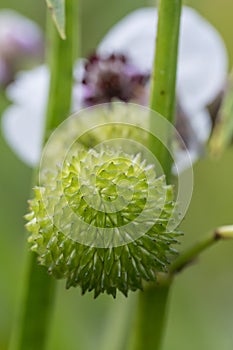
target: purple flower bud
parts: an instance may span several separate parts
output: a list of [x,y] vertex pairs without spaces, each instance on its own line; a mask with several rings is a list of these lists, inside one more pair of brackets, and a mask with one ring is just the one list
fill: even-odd
[[43,47],[44,47],[42,34],[38,26],[32,21],[11,10],[2,10],[0,13],[0,86],[5,86],[14,79],[14,76],[17,70],[24,68],[30,61],[43,57]]

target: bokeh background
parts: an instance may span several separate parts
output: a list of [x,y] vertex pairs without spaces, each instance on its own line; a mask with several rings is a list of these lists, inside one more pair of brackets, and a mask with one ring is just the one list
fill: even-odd
[[[233,242],[223,242],[210,249],[193,266],[177,277],[172,289],[165,340],[163,350],[233,350]],[[24,266],[26,253],[26,235],[23,228],[24,224],[23,215],[26,211],[26,203],[31,183],[31,170],[19,161],[6,144],[1,134],[0,139],[0,350],[7,350],[12,326],[20,296],[20,291],[24,283]],[[57,296],[55,302],[55,314],[50,336],[48,350],[123,350],[131,319],[131,315],[134,308],[134,294],[127,299],[120,296],[114,301],[111,297],[103,296],[94,301],[92,295],[80,296],[80,289],[65,291],[63,282],[59,282]],[[191,205],[182,227],[185,234],[183,241],[185,247],[219,225],[233,223],[233,149],[229,149],[220,159],[204,159],[195,165],[195,185]],[[82,4],[82,55],[89,54],[96,46],[108,29],[121,18],[134,9],[143,6],[153,5],[153,1],[133,0],[126,0],[122,2],[111,0],[84,0]],[[185,2],[200,11],[221,33],[228,48],[230,65],[233,61],[233,24],[232,20],[233,8],[232,0],[191,0]],[[46,20],[46,10],[44,1],[18,0],[1,0],[1,8],[12,8],[35,20],[44,28]]]

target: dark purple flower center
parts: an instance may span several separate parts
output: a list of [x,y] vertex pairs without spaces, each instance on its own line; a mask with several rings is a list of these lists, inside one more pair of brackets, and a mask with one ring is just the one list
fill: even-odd
[[83,103],[85,106],[89,106],[101,103],[110,102],[115,99],[127,102],[134,100],[137,100],[139,92],[143,93],[143,89],[148,81],[149,77],[149,74],[144,74],[138,71],[138,69],[132,64],[129,61],[125,55],[117,54],[113,54],[103,57],[95,53],[94,55],[90,56],[85,66],[84,76],[82,82],[84,90],[84,94]]

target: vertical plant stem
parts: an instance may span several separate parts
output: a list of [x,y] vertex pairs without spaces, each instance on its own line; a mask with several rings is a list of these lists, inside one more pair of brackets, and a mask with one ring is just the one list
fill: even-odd
[[50,87],[45,130],[45,141],[48,139],[52,131],[69,116],[71,103],[73,74],[73,65],[75,53],[74,46],[74,39],[77,39],[77,34],[74,29],[74,23],[79,21],[75,17],[72,21],[73,16],[77,14],[75,5],[74,4],[75,0],[66,0],[66,40],[61,39],[55,27],[49,17],[48,30],[48,46],[52,43],[48,58],[50,69]]
[[[28,253],[26,281],[24,287],[24,298],[21,306],[20,317],[15,334],[13,334],[13,338],[11,350],[44,350],[46,347],[48,333],[55,295],[55,281],[49,276],[44,268],[38,265],[36,255],[32,252]],[[73,68],[74,55],[73,50],[73,40],[77,40],[77,33],[75,33],[74,26],[78,21],[75,17],[76,13],[75,9],[77,2],[76,0],[66,0],[66,30],[67,38],[64,42],[60,37],[53,26],[49,30],[48,42],[50,50],[49,65],[51,77],[50,80],[50,90],[48,104],[47,117],[44,134],[44,143],[47,140],[51,132],[69,115],[70,111],[73,76],[72,72]],[[38,177],[36,172],[35,180]]]
[[155,350],[160,349],[162,340],[162,336],[164,328],[166,322],[167,302],[169,294],[169,287],[166,285],[155,288],[151,285],[148,289],[143,292],[140,292],[138,299],[137,313],[137,317],[135,326],[134,331],[137,336],[133,339],[132,348],[134,350],[140,350],[144,349],[149,350]]
[[[157,36],[156,49],[151,86],[150,108],[158,112],[172,124],[174,121],[174,114],[176,78],[178,43],[180,19],[182,0],[160,0],[159,9],[159,15]],[[158,280],[158,284],[151,285],[149,288],[139,293],[139,297],[137,311],[137,324],[135,332],[135,338],[133,341],[133,350],[156,350],[160,349],[163,337],[168,299],[170,287],[170,283],[160,285]],[[172,161],[167,151],[159,141],[151,137],[149,147],[152,152],[156,155],[162,166],[168,182],[170,180]],[[150,120],[150,127],[153,132],[156,127],[152,112]]]
[[[160,0],[158,26],[156,48],[156,52],[151,83],[150,106],[151,109],[158,112],[170,122],[174,124],[174,113],[176,89],[176,75],[177,63],[178,43],[179,33],[180,17],[182,4],[182,0]],[[167,150],[162,144],[151,138],[150,147],[153,153],[158,157],[168,181],[170,180],[172,160]],[[156,130],[156,125],[154,125],[154,119],[152,114],[150,122],[151,130]]]
[[37,258],[34,253],[28,252],[27,263],[28,267],[26,280],[24,285],[25,293],[20,318],[17,323],[16,334],[13,334],[13,337],[11,345],[11,350],[27,350],[31,349],[36,350],[44,350],[46,345],[46,340],[48,333],[51,314],[55,291],[55,282],[37,262]]

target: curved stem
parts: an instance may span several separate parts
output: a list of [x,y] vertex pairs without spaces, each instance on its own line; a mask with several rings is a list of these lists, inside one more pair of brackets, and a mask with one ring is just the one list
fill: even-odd
[[[151,87],[151,94],[150,105],[151,109],[158,112],[171,123],[173,123],[174,115],[176,77],[177,58],[180,17],[182,4],[182,0],[160,0],[156,50]],[[171,282],[169,278],[165,284],[154,284],[144,291],[139,293],[139,297],[137,311],[137,326],[134,335],[133,346],[133,350],[158,350],[161,346],[166,318],[166,313]],[[149,147],[159,160],[168,181],[170,181],[172,161],[167,151],[161,143],[156,139],[151,137]],[[152,112],[150,120],[150,130],[157,130]]]
[[[47,338],[55,293],[55,280],[49,276],[44,268],[38,265],[35,253],[29,253],[27,263],[27,273],[23,300],[20,312],[20,320],[17,325],[16,334],[13,334],[13,338],[11,350],[43,350],[46,348]],[[47,116],[47,120],[44,133],[44,143],[47,140],[51,132],[68,116],[70,111],[73,76],[73,43],[75,30],[74,26],[77,22],[75,7],[77,2],[76,0],[66,0],[66,26],[67,40],[63,41],[59,36],[55,28],[51,28],[50,37],[49,35],[51,55],[49,62],[51,77]],[[37,179],[37,170],[35,173],[35,179]]]
[[174,274],[179,272],[192,263],[199,255],[201,253],[216,243],[220,240],[233,239],[233,226],[224,226],[217,229],[210,235],[202,239],[193,246],[189,248],[184,252],[174,261],[169,270],[170,274]]

